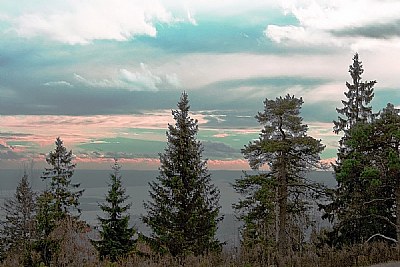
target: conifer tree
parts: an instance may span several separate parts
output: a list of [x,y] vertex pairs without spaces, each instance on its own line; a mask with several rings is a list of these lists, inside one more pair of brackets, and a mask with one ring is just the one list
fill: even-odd
[[46,266],[50,265],[59,250],[59,241],[51,237],[52,233],[61,222],[69,217],[76,219],[80,216],[79,202],[79,198],[82,194],[84,190],[78,190],[80,184],[73,184],[71,180],[76,164],[72,163],[73,158],[72,151],[67,151],[63,144],[63,141],[58,137],[55,142],[56,148],[47,155],[46,161],[51,167],[45,169],[42,176],[42,180],[49,180],[49,187],[38,197],[37,202],[36,229],[38,237],[35,243],[35,250],[39,253],[40,259]]
[[336,245],[361,243],[377,235],[388,240],[394,240],[400,238],[400,221],[399,217],[400,211],[400,182],[399,178],[400,170],[400,119],[399,110],[394,108],[393,104],[388,104],[386,108],[382,110],[379,117],[373,121],[366,123],[360,122],[353,125],[344,144],[350,148],[346,157],[341,161],[340,168],[336,168],[336,178],[340,186],[334,192],[333,202],[325,207],[326,217],[330,219],[337,218],[332,232],[329,233],[329,242]]
[[338,159],[340,162],[341,157],[345,156],[346,149],[343,145],[348,135],[348,132],[355,123],[360,122],[366,123],[371,121],[377,116],[372,111],[372,107],[368,106],[374,97],[374,89],[373,87],[376,83],[376,81],[369,81],[363,82],[361,76],[364,71],[362,63],[359,59],[358,53],[356,53],[353,58],[353,64],[349,66],[349,72],[353,83],[346,82],[347,92],[345,92],[346,100],[342,100],[343,108],[336,108],[337,112],[344,117],[338,116],[338,121],[334,121],[334,131],[337,135],[343,131],[344,135],[339,142],[340,146],[338,155]]
[[1,221],[1,226],[0,233],[3,246],[2,250],[3,252],[14,253],[17,255],[22,256],[20,259],[23,266],[29,266],[31,262],[31,251],[33,242],[36,238],[35,223],[35,211],[36,207],[35,202],[35,194],[32,190],[28,180],[28,175],[25,173],[21,179],[17,187],[13,198],[6,199],[2,208],[4,215]]
[[102,211],[107,214],[105,218],[98,216],[101,228],[100,232],[101,240],[92,240],[92,243],[98,251],[101,259],[109,258],[113,263],[118,260],[118,258],[125,256],[134,249],[135,241],[133,237],[136,232],[134,229],[129,227],[129,221],[130,217],[127,213],[131,205],[122,205],[128,198],[122,185],[121,181],[120,166],[116,159],[113,166],[112,165],[113,172],[110,176],[111,183],[109,184],[110,188],[106,197],[107,203],[99,205]]
[[73,215],[74,209],[80,214],[79,203],[79,198],[82,194],[84,190],[78,190],[80,184],[73,184],[71,180],[76,164],[72,162],[73,158],[72,151],[67,151],[63,144],[63,141],[58,137],[55,142],[56,147],[55,150],[50,152],[46,158],[46,162],[52,167],[46,168],[42,176],[42,180],[50,180],[50,185],[48,192],[52,194],[54,199],[53,205],[55,205],[54,210],[57,221],[66,217],[66,216]]
[[55,201],[54,195],[50,191],[46,190],[37,197],[37,208],[35,220],[36,229],[37,235],[37,239],[34,244],[34,249],[38,252],[39,256],[39,261],[45,264],[45,266],[50,266],[51,263],[54,257],[57,253],[59,249],[59,243],[51,238],[51,234],[57,226],[57,224],[60,220],[60,213],[57,209],[57,205],[54,205]]
[[[334,121],[334,133],[344,133],[339,142],[339,148],[336,162],[333,166],[338,185],[337,189],[331,191],[332,203],[324,206],[325,214],[322,218],[327,218],[333,221],[335,217],[338,220],[335,229],[330,235],[330,241],[338,245],[345,244],[351,244],[363,241],[369,235],[377,231],[386,232],[380,226],[381,224],[374,219],[375,213],[377,206],[373,207],[376,202],[369,202],[376,197],[372,194],[379,194],[376,189],[370,182],[377,179],[371,176],[378,174],[370,170],[371,162],[371,157],[367,157],[370,151],[370,147],[371,143],[362,142],[355,145],[356,140],[361,136],[365,138],[369,135],[370,129],[378,115],[372,112],[372,107],[368,106],[374,97],[373,87],[377,81],[363,82],[361,76],[364,70],[357,54],[353,57],[353,64],[349,66],[349,72],[352,78],[353,84],[346,82],[348,91],[345,95],[347,100],[342,100],[344,107],[340,109],[338,107],[337,112],[345,117],[338,117],[338,121]],[[363,204],[369,203],[368,208]],[[380,208],[379,213],[385,210]]]
[[150,183],[150,195],[152,200],[144,204],[148,214],[141,219],[154,231],[150,239],[153,247],[160,252],[167,252],[174,256],[179,256],[187,254],[201,255],[213,251],[220,251],[221,243],[215,238],[218,222],[223,219],[219,215],[220,208],[219,201],[219,190],[212,184],[210,175],[207,169],[206,160],[202,160],[203,145],[195,139],[198,132],[197,121],[189,117],[189,104],[188,95],[184,91],[178,103],[178,109],[171,112],[175,120],[175,125],[169,125],[167,135],[168,142],[164,153],[160,154],[161,167],[157,181]]
[[256,259],[257,262],[264,262],[270,252],[276,250],[276,226],[275,222],[276,216],[275,212],[276,210],[276,185],[274,179],[265,172],[251,175],[244,171],[244,177],[237,179],[233,185],[234,188],[242,197],[237,204],[233,204],[233,207],[236,211],[238,219],[244,223],[242,230],[241,228],[242,246],[245,249],[249,249],[258,254],[259,259]]
[[[256,118],[260,124],[264,126],[258,140],[250,142],[242,151],[251,168],[256,170],[265,165],[269,166],[269,172],[256,175],[247,175],[243,178],[236,181],[234,188],[246,197],[235,207],[242,212],[241,216],[245,222],[245,230],[257,231],[258,236],[262,235],[268,238],[274,237],[280,259],[278,265],[285,265],[282,261],[288,254],[289,245],[288,234],[288,217],[305,208],[299,195],[306,193],[308,188],[316,192],[320,191],[320,186],[309,182],[303,175],[312,168],[319,167],[319,154],[323,151],[324,147],[321,142],[307,135],[307,125],[303,124],[300,110],[303,100],[287,94],[284,98],[280,97],[275,100],[266,99],[264,103],[264,112],[258,114]],[[261,224],[264,229],[252,229],[257,222]],[[274,233],[268,232],[273,229]]]

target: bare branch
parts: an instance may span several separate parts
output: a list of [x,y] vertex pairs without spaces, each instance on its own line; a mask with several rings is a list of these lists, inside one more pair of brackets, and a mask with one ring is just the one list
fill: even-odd
[[369,201],[364,202],[363,205],[371,204],[371,203],[380,201],[395,200],[395,198],[382,198],[378,199],[373,199]]
[[390,219],[384,216],[372,214],[371,216],[381,219],[385,221],[395,228],[397,228],[397,225],[391,221],[390,220]]
[[397,240],[386,236],[379,233],[375,234],[368,238],[365,243],[367,243],[372,239],[377,236],[381,237],[387,240],[391,241],[395,243],[399,243],[398,242]]

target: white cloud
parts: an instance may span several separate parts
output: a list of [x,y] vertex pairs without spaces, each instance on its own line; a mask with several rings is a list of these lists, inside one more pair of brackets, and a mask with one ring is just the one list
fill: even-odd
[[192,15],[191,11],[188,9],[187,12],[187,18],[190,23],[196,26],[198,25],[196,20]]
[[194,13],[201,15],[222,16],[224,17],[229,16],[233,16],[239,14],[248,13],[249,11],[260,10],[266,10],[272,8],[278,7],[278,1],[274,0],[262,0],[264,1],[256,0],[217,0],[219,1],[211,0],[186,0],[182,1],[170,0],[162,0],[166,5],[172,7],[175,11],[184,8],[185,12],[189,9]]
[[122,84],[117,81],[108,79],[96,80],[91,80],[87,79],[80,75],[75,73],[74,76],[75,79],[79,82],[86,85],[86,86],[93,87],[105,88],[114,87],[120,87]]
[[146,64],[142,63],[140,65],[140,69],[136,71],[131,71],[127,69],[120,69],[117,75],[117,77],[109,79],[102,79],[98,80],[94,79],[88,79],[78,74],[74,74],[76,80],[90,87],[105,88],[114,88],[125,89],[131,91],[157,91],[161,89],[168,88],[176,88],[180,86],[179,80],[176,74],[169,74],[159,75],[152,72]]
[[178,88],[182,87],[180,80],[178,77],[179,76],[175,73],[171,74],[166,74],[166,76],[165,76],[167,84],[169,84],[176,88]]
[[50,81],[52,82],[47,82],[42,85],[49,86],[61,86],[72,87],[74,86],[70,83],[66,81]]
[[327,33],[323,31],[315,29],[308,29],[302,26],[292,26],[294,25],[284,26],[268,25],[266,30],[264,31],[265,35],[275,42],[277,43],[292,44],[296,44],[300,43],[306,45],[330,45],[341,46],[342,42],[337,38],[333,38]]
[[43,36],[58,41],[71,44],[87,44],[95,40],[109,40],[126,41],[138,35],[156,36],[157,32],[155,25],[157,23],[170,23],[175,22],[172,14],[163,7],[158,1],[120,0],[111,1],[107,0],[89,0],[77,1],[69,0],[67,3],[68,8],[48,10],[44,12],[40,10],[22,14],[13,19],[15,30],[20,36],[29,37]]
[[308,104],[326,102],[336,102],[339,106],[340,102],[339,100],[344,98],[344,93],[347,89],[343,81],[336,83],[332,83],[324,84],[314,87],[293,86],[288,88],[282,92],[278,92],[282,95],[291,94],[297,95],[295,96],[302,97]]
[[382,23],[390,21],[394,19],[398,20],[398,14],[400,10],[400,3],[397,1],[365,0],[352,0],[354,1],[342,0],[333,1],[325,0],[320,1],[312,0],[286,0],[281,2],[285,12],[293,14],[299,21],[301,25],[314,28],[330,30],[335,29],[339,29],[347,27],[356,27],[368,24],[377,23]]
[[144,63],[140,63],[141,68],[141,72],[132,72],[126,69],[122,69],[120,70],[120,74],[121,80],[130,86],[134,87],[138,87],[142,86],[145,88],[152,90],[157,90],[157,86],[162,83],[162,79],[158,76],[153,74]]
[[[285,14],[291,14],[297,18],[299,25],[287,25],[283,26],[273,25],[268,25],[265,31],[265,35],[272,40],[278,43],[284,43],[288,45],[320,45],[347,46],[354,50],[359,48],[368,49],[373,49],[383,42],[368,42],[368,38],[352,36],[342,37],[333,34],[334,31],[338,31],[346,29],[353,29],[357,27],[370,26],[376,24],[383,24],[397,21],[400,10],[400,1],[358,0],[351,1],[345,0],[332,1],[326,0],[317,1],[315,0],[285,0],[281,2],[281,6]],[[395,42],[392,40],[385,40],[385,42]]]
[[[333,55],[329,54],[323,55],[294,55],[290,54],[286,55],[254,54],[239,53],[233,54],[211,54],[201,53],[185,55],[178,58],[173,61],[169,61],[159,67],[161,73],[167,71],[171,73],[179,73],[179,77],[183,88],[190,90],[207,86],[213,83],[235,79],[247,79],[261,77],[280,77],[284,76],[297,77],[306,77],[313,78],[318,77],[343,81],[348,77],[348,66],[351,62],[352,53],[341,55]],[[370,64],[366,64],[366,69],[369,65]],[[371,61],[364,61],[366,63]]]

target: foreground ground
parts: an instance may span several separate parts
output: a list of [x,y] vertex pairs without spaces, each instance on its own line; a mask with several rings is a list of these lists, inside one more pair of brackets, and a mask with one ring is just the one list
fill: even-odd
[[391,262],[383,264],[378,264],[370,266],[371,267],[398,267],[400,266],[400,262]]

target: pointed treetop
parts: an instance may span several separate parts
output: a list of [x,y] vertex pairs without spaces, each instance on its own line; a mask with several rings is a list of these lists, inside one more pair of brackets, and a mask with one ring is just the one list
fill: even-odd
[[361,77],[360,77],[363,73],[364,71],[361,60],[360,62],[358,53],[356,53],[353,58],[353,64],[349,66],[349,72],[351,75],[351,76],[353,79],[354,80],[360,81]]
[[178,109],[179,110],[173,110],[172,113],[174,117],[174,119],[177,119],[179,117],[180,117],[184,118],[188,116],[188,114],[190,107],[189,103],[188,94],[185,92],[187,91],[183,91],[181,95],[180,100],[177,105]]
[[114,173],[116,176],[120,173],[121,167],[122,166],[118,163],[118,159],[116,158],[114,158],[114,162],[112,166],[111,167],[113,171],[114,169]]
[[336,108],[337,112],[344,117],[339,116],[337,121],[334,121],[334,132],[337,134],[343,131],[346,136],[353,125],[358,122],[368,122],[374,120],[377,115],[372,112],[372,107],[369,105],[374,96],[374,86],[377,81],[362,81],[361,75],[364,71],[361,60],[359,62],[359,55],[356,53],[353,58],[353,64],[349,66],[349,72],[352,78],[352,84],[346,81],[347,92],[345,92],[346,100],[342,100],[343,108]]

